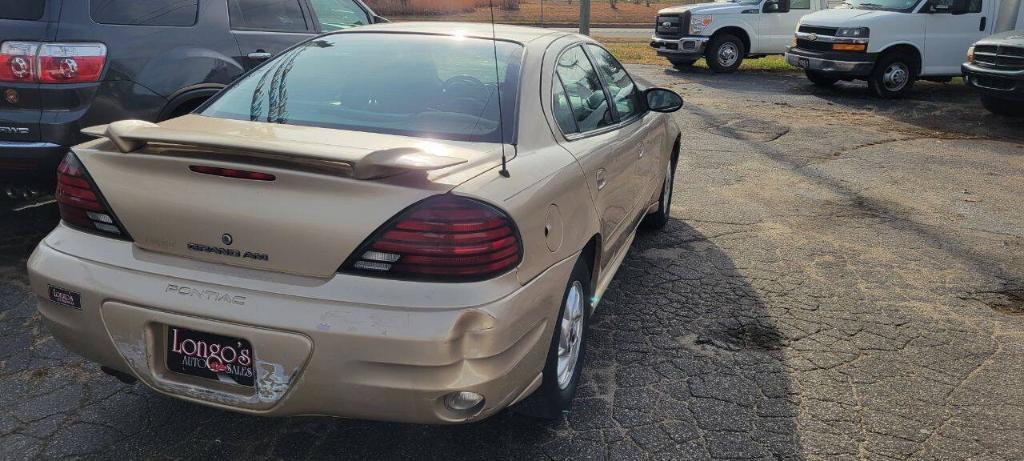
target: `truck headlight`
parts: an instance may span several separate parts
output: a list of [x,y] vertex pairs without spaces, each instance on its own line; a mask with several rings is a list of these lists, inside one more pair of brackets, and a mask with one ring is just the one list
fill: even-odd
[[712,24],[713,20],[712,15],[695,15],[691,17],[690,28],[690,34],[699,34],[705,29]]
[[868,38],[870,34],[869,28],[865,27],[860,27],[858,28],[839,28],[836,33],[836,37],[859,38]]

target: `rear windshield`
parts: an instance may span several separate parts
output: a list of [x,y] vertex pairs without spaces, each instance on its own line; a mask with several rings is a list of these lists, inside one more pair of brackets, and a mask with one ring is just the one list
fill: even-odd
[[46,2],[43,0],[0,0],[0,19],[23,20],[38,20],[42,18]]
[[455,140],[498,142],[502,139],[500,127],[505,127],[505,140],[509,140],[516,102],[522,53],[521,45],[506,42],[462,37],[377,33],[344,33],[320,37],[296,47],[249,74],[224,91],[200,113],[205,116],[275,123],[322,127]]
[[192,26],[196,24],[198,9],[198,0],[90,0],[90,14],[93,21],[102,24],[127,25],[162,26]]

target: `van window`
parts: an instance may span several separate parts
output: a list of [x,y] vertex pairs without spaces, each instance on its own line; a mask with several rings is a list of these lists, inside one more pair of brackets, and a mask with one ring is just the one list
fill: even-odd
[[41,19],[44,11],[45,2],[41,1],[9,0],[0,0],[0,19],[25,20],[37,20]]
[[[953,0],[931,0],[930,2],[931,8],[927,7],[923,8],[921,12],[936,13],[948,13],[950,7],[952,6]],[[980,13],[982,9],[982,0],[971,0],[969,3],[969,8],[968,13]],[[935,8],[935,6],[945,6],[945,8]]]
[[790,9],[810,9],[811,4],[811,0],[791,0]]
[[303,12],[298,0],[231,0],[230,21],[232,29],[245,29],[267,31],[292,32],[304,32],[308,31]]
[[145,1],[131,0],[91,0],[90,7],[90,14],[93,21],[102,24],[152,26],[194,26],[197,20],[198,6],[198,0],[149,0]]

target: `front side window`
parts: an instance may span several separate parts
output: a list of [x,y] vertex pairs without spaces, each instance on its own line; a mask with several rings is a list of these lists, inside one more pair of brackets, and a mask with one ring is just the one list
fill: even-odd
[[298,0],[230,0],[230,20],[232,29],[290,32],[304,32],[308,30],[303,13]]
[[330,32],[349,28],[361,25],[366,25],[371,23],[367,13],[351,0],[311,0],[310,2],[318,20],[322,32]]
[[811,0],[791,0],[790,9],[810,9],[811,4]]
[[91,0],[90,7],[90,15],[93,21],[102,24],[150,26],[177,26],[184,27],[196,25],[198,10],[198,0],[192,0]]
[[641,113],[643,107],[641,103],[639,91],[635,84],[623,66],[605,49],[595,45],[588,45],[598,71],[607,86],[620,120],[624,120]]
[[[931,13],[949,13],[951,7],[952,7],[953,0],[931,0],[922,10],[922,12]],[[982,0],[971,0],[969,3],[968,13],[980,13],[982,9]]]
[[[523,47],[519,44],[483,39],[388,33],[343,33],[316,38],[290,50],[249,74],[222,92],[200,113],[205,116],[262,122],[321,127],[442,139],[490,142],[512,139]],[[495,66],[495,43],[498,61]]]
[[844,0],[841,6],[836,8],[847,8],[869,10],[878,10],[904,12],[911,12],[921,0]]
[[559,58],[556,69],[557,74],[561,80],[579,132],[586,132],[614,124],[614,119],[600,80],[596,71],[581,46],[574,46],[563,53]]

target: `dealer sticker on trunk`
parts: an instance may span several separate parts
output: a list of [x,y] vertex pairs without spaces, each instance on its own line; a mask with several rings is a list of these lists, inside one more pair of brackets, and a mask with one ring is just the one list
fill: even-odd
[[81,310],[81,297],[80,293],[75,292],[50,285],[48,285],[49,293],[49,299],[55,303],[75,309]]

